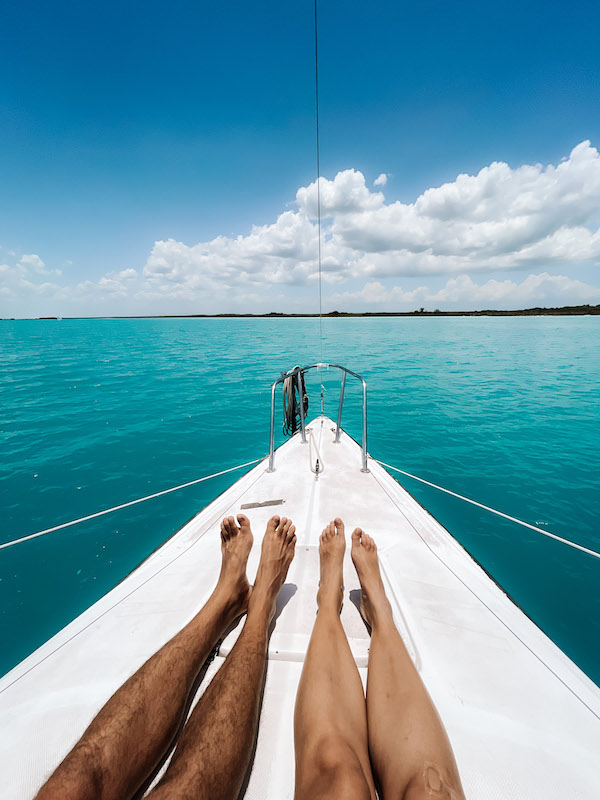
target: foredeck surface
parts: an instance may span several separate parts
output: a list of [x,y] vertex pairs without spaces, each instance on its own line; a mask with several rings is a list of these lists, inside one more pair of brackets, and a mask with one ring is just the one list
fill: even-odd
[[[326,521],[340,515],[346,523],[347,535],[357,524],[373,535],[378,543],[384,581],[393,606],[396,623],[449,732],[467,797],[471,800],[597,800],[600,741],[600,691],[504,594],[446,531],[376,463],[369,461],[370,473],[362,473],[358,445],[344,433],[335,445],[331,419],[319,418],[310,423],[326,469],[317,479],[309,468],[309,448],[296,436],[277,451],[274,474],[263,461],[185,526],[123,582],[0,680],[0,757],[2,796],[8,800],[30,798],[70,749],[102,705],[135,670],[194,616],[213,590],[220,566],[219,522],[223,516],[239,514],[242,505],[281,500],[281,504],[246,509],[256,539],[249,563],[250,581],[256,572],[262,535],[268,518],[275,513],[292,518],[297,527],[296,555],[280,598],[279,613],[270,643],[268,668],[256,753],[244,797],[252,800],[293,798],[294,777],[293,716],[296,691],[315,614],[318,573],[318,537]],[[345,568],[345,601],[341,617],[362,677],[366,681],[369,637],[354,602],[358,585],[347,548]],[[240,626],[223,642],[198,691],[200,697],[239,634]]]

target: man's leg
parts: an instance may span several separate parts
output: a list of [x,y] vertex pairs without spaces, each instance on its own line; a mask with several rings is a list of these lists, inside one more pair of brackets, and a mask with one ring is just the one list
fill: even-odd
[[465,800],[457,767],[449,740],[442,722],[394,624],[392,610],[381,579],[376,544],[358,527],[352,534],[352,556],[361,584],[361,610],[372,631],[369,659],[367,689],[367,706],[369,749],[375,776],[385,799],[428,800]]
[[374,800],[376,795],[369,762],[366,707],[362,683],[340,619],[343,589],[342,568],[345,548],[344,527],[341,519],[337,518],[322,533],[319,546],[321,567],[320,586],[317,599],[319,609],[310,641],[297,694],[294,724],[296,762],[296,800],[327,798],[350,800]]
[[244,628],[226,660],[199,701],[186,724],[165,776],[150,795],[153,800],[180,800],[191,798],[198,800],[235,800],[238,796],[250,761],[258,726],[260,699],[265,671],[268,646],[268,631],[275,612],[275,601],[284,582],[295,551],[295,528],[289,520],[275,516],[269,521],[263,541],[259,568],[250,599]]
[[222,566],[217,586],[205,606],[186,627],[159,650],[118,690],[100,711],[76,745],[38,793],[37,800],[72,800],[95,798],[102,800],[123,800],[133,795],[149,776],[169,747],[181,723],[190,691],[206,659],[219,638],[234,620],[246,610],[251,592],[246,575],[246,564],[253,540],[249,521],[244,515],[238,515],[239,529],[231,516],[221,523]]

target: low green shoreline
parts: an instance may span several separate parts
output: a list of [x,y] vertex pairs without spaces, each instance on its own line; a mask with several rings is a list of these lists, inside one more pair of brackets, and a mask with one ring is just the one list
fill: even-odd
[[[558,316],[581,315],[600,315],[600,305],[581,305],[552,308],[537,307],[519,310],[487,310],[465,311],[428,311],[423,308],[409,312],[344,312],[334,311],[321,315],[328,318],[387,317],[436,317],[495,316]],[[233,313],[211,314],[161,315],[136,315],[93,317],[64,317],[64,319],[92,319],[96,318],[113,319],[138,319],[207,318],[304,318],[319,317],[318,313],[293,313],[272,312],[263,314],[239,314]],[[52,320],[61,319],[60,317],[39,317],[40,320]]]

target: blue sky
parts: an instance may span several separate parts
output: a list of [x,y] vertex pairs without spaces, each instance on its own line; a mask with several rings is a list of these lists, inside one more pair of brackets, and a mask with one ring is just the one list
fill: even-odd
[[[313,3],[110,2],[101,5],[69,2],[4,4],[0,94],[0,315],[33,316],[40,314],[187,313],[214,311],[315,310],[314,220],[308,195],[300,205],[296,193],[314,181]],[[444,307],[501,307],[599,301],[600,168],[595,148],[600,144],[598,28],[600,9],[596,3],[480,2],[363,3],[320,0],[321,168],[332,198],[323,232],[329,241],[325,307],[371,310],[433,305]],[[421,194],[445,184],[444,212],[412,208]],[[460,202],[449,211],[446,195],[465,190],[479,199]],[[475,178],[494,162],[506,162],[509,172],[500,170]],[[517,172],[524,165],[539,165],[538,177]],[[475,182],[465,187],[456,183],[458,174],[472,175]],[[590,144],[572,161],[571,151],[586,140]],[[529,231],[515,246],[515,227]],[[556,202],[572,196],[556,218]],[[547,171],[566,163],[562,175]],[[470,238],[473,224],[479,225],[476,241]],[[441,240],[459,243],[450,250]]]

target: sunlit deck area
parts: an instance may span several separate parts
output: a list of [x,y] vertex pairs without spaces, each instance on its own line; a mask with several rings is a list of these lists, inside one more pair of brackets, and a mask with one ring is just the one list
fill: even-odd
[[[267,520],[273,513],[292,518],[297,527],[296,555],[280,598],[271,644],[257,748],[245,795],[253,800],[293,798],[294,783],[293,715],[296,691],[315,615],[318,578],[318,537],[326,521],[341,515],[348,535],[357,524],[377,541],[384,580],[399,629],[449,733],[467,797],[475,800],[541,798],[545,800],[591,800],[598,797],[598,754],[600,750],[600,691],[514,604],[440,524],[427,513],[381,466],[369,459],[369,472],[362,472],[360,447],[344,433],[335,444],[333,421],[321,416],[308,424],[322,457],[323,471],[316,475],[309,468],[309,447],[297,435],[276,451],[274,473],[265,459],[195,517],[119,585],[0,680],[2,776],[3,797],[14,800],[29,798],[68,751],[109,696],[151,655],[191,619],[210,595],[220,570],[219,521],[244,509],[251,521],[256,541],[249,562],[250,581],[257,570],[261,539]],[[366,681],[370,637],[356,606],[358,583],[347,549],[344,575],[346,587],[342,618],[362,680]],[[224,640],[199,689],[200,694],[231,649],[242,623]]]

